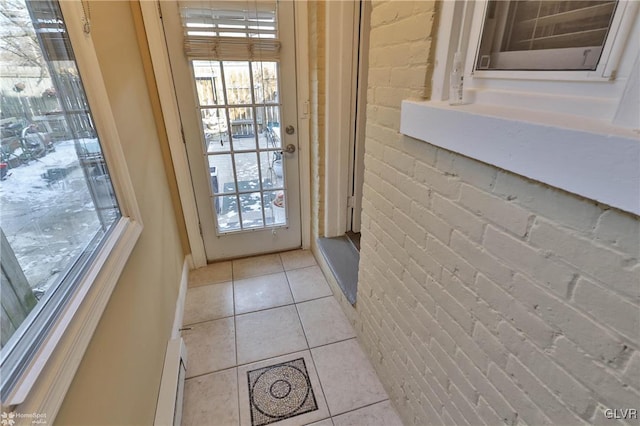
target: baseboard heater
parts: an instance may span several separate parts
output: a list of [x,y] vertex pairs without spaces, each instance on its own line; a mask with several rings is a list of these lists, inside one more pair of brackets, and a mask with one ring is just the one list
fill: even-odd
[[186,374],[187,356],[186,347],[181,337],[169,341],[167,347],[160,389],[155,417],[154,426],[167,426],[172,425],[177,426],[181,425],[184,388],[184,383]]

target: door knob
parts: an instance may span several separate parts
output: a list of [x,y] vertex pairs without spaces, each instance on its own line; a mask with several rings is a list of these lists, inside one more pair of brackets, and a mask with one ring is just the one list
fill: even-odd
[[294,126],[290,125],[289,125],[285,128],[285,132],[289,135],[291,135],[295,133],[295,129]]
[[287,153],[294,153],[296,150],[296,148],[294,144],[289,144],[285,147],[284,151]]

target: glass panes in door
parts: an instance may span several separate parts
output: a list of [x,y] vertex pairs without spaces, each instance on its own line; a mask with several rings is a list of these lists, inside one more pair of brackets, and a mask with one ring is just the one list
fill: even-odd
[[211,207],[215,213],[217,230],[219,234],[277,226],[286,226],[286,193],[282,151],[278,67],[278,62],[248,61],[218,61],[194,60],[192,64],[195,78],[203,133],[203,154],[209,170]]

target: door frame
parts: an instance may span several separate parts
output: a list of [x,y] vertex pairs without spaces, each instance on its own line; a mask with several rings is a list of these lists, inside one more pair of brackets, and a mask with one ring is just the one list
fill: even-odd
[[[367,93],[369,16],[371,12],[370,0],[354,1],[330,1],[326,3],[326,28],[332,29],[326,33],[325,64],[326,73],[325,136],[325,145],[324,233],[327,238],[341,236],[353,228],[352,209],[362,209],[362,184],[364,180],[364,148],[366,116],[366,102],[363,102]],[[356,115],[356,99],[360,103]],[[362,54],[358,55],[358,49],[362,49]],[[356,227],[361,224],[357,220]]]
[[369,53],[369,45],[371,1],[363,0],[359,6],[359,12],[354,15],[354,33],[360,36],[354,38],[354,44],[358,49],[358,54],[354,56],[352,88],[355,94],[352,109],[354,127],[353,132],[354,136],[350,148],[349,173],[349,187],[351,201],[348,205],[349,209],[347,217],[347,231],[358,233],[361,229],[361,217],[363,196],[365,143],[366,133],[366,117]]
[[[193,184],[188,162],[186,149],[181,129],[181,124],[166,43],[158,1],[140,1],[141,9],[151,57],[174,169],[185,220],[192,259],[192,268],[204,267],[207,262],[196,204]],[[298,131],[298,157],[299,165],[302,248],[310,248],[310,198],[309,129],[309,92],[308,65],[303,58],[308,58],[308,27],[306,2],[295,2],[294,9],[295,13],[294,22],[296,42],[295,52],[298,111],[297,123]]]

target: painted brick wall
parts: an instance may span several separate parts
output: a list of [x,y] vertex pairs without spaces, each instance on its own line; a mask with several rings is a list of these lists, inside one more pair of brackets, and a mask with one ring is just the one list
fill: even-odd
[[373,3],[367,117],[366,161],[359,291],[355,310],[345,307],[405,424],[539,424],[618,423],[603,418],[605,408],[640,408],[640,264],[640,225],[639,218],[398,134],[401,99],[427,97],[434,12],[433,2],[378,1]]

